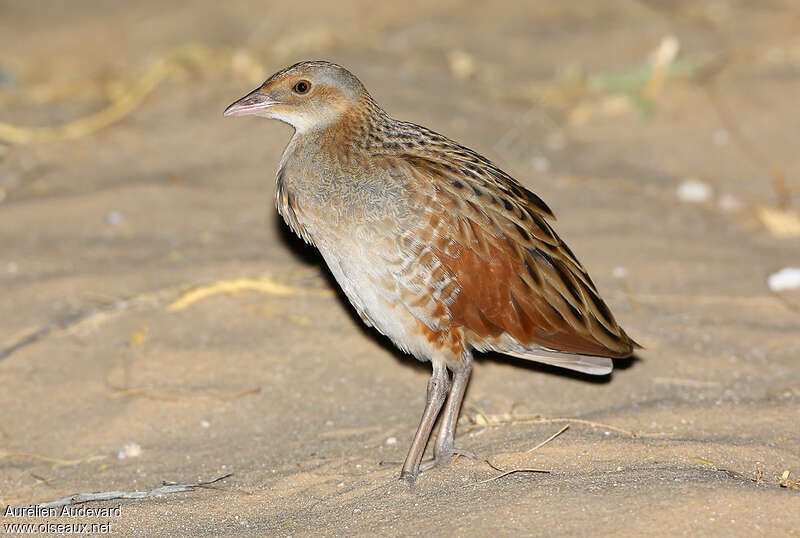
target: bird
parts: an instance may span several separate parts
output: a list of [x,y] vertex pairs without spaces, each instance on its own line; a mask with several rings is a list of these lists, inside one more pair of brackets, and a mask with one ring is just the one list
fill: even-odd
[[[423,414],[398,478],[413,486],[421,471],[448,464],[459,451],[454,445],[455,429],[473,365],[473,352],[494,352],[594,375],[610,374],[614,358],[627,358],[640,346],[620,327],[582,264],[552,227],[553,212],[542,199],[482,155],[426,127],[393,118],[377,104],[360,80],[343,66],[327,61],[304,61],[279,70],[256,89],[229,105],[224,112],[226,118],[251,115],[281,121],[295,128],[277,169],[275,202],[280,215],[296,234],[319,250],[329,270],[363,322],[389,338],[398,349],[432,365]],[[440,424],[430,461],[422,461],[438,417]]]

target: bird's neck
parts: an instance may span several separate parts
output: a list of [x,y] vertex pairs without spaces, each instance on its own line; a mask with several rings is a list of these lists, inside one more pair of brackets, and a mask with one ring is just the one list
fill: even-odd
[[342,111],[335,120],[317,125],[316,128],[306,129],[296,129],[295,136],[295,142],[302,145],[317,145],[321,152],[328,148],[339,151],[349,148],[366,148],[371,135],[386,130],[388,125],[393,121],[372,99],[366,92],[359,100]]
[[[296,131],[284,153],[277,176],[277,203],[279,210],[296,231],[304,226],[309,238],[321,229],[333,226],[337,223],[367,222],[384,216],[375,200],[374,192],[382,192],[399,187],[390,183],[388,176],[364,174],[364,169],[369,167],[367,159],[376,146],[375,138],[383,132],[390,131],[392,119],[372,102],[366,102],[363,106],[353,107],[342,114],[336,123],[323,129]],[[294,211],[289,211],[290,199],[296,207]],[[319,227],[316,221],[328,223]]]

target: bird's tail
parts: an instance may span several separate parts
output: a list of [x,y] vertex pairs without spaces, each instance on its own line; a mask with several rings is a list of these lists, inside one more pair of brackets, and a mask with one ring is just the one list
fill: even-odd
[[613,363],[610,358],[598,356],[556,352],[544,349],[533,350],[521,352],[513,351],[503,351],[502,353],[516,357],[576,371],[592,375],[608,375],[613,369]]

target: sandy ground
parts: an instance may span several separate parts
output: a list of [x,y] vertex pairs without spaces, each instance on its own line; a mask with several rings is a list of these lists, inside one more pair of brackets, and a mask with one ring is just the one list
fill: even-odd
[[[168,482],[188,483],[234,473],[210,487],[145,499],[91,503],[92,507],[123,505],[121,518],[1,517],[3,523],[109,522],[114,533],[149,536],[221,534],[270,535],[658,535],[799,536],[800,525],[800,299],[797,292],[771,293],[766,282],[771,272],[800,264],[797,210],[800,205],[800,12],[793,1],[619,2],[507,2],[488,10],[484,3],[280,2],[0,2],[0,123],[20,126],[59,126],[111,107],[118,116],[54,131],[0,130],[0,248],[0,506],[40,503],[78,492],[150,490]],[[222,109],[281,66],[307,58],[329,58],[351,68],[392,115],[434,128],[484,153],[548,201],[559,217],[557,228],[584,262],[625,328],[647,348],[604,379],[592,379],[497,356],[481,357],[465,400],[458,443],[504,469],[546,468],[504,476],[484,462],[465,459],[423,474],[412,493],[395,480],[422,408],[429,367],[402,355],[357,320],[316,256],[289,234],[272,209],[274,168],[291,133],[285,125],[256,119],[222,119]],[[675,36],[681,49],[664,84],[641,70],[666,36]],[[692,204],[675,194],[692,177],[712,189],[706,200]],[[534,452],[526,452],[568,425],[569,429]]]

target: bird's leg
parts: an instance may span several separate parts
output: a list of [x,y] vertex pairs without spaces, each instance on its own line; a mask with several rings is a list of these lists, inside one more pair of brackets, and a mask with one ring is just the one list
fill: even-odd
[[428,383],[427,392],[426,406],[402,469],[400,479],[410,484],[414,483],[419,473],[420,463],[435,422],[450,388],[450,379],[445,366],[434,363],[432,375]]
[[472,355],[468,352],[458,367],[453,368],[453,382],[441,420],[440,428],[434,448],[434,456],[433,465],[447,465],[455,453],[460,453],[454,447],[454,435],[461,407],[472,369]]

